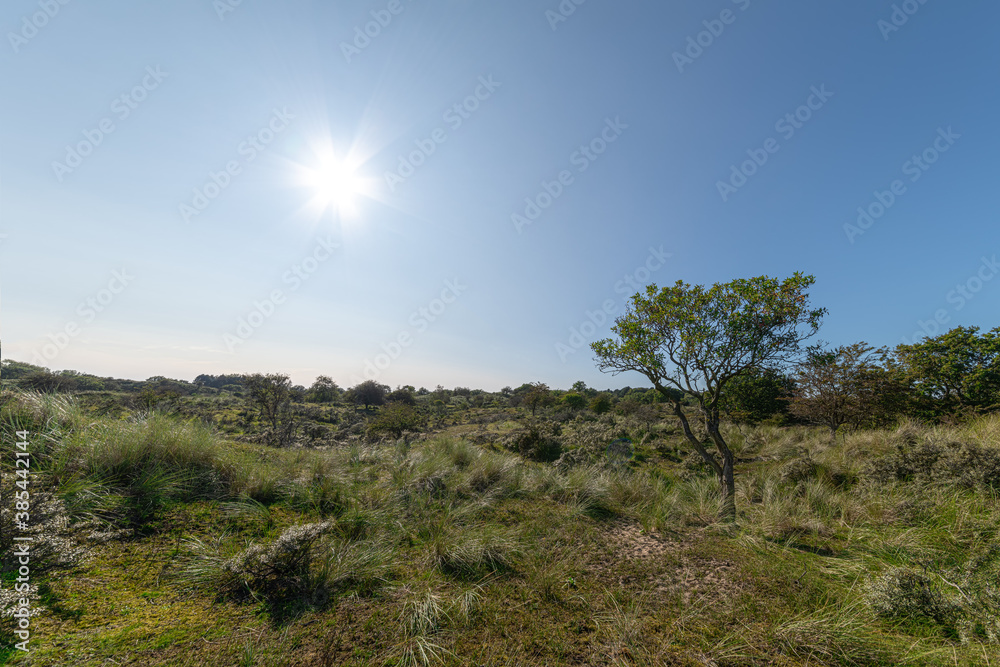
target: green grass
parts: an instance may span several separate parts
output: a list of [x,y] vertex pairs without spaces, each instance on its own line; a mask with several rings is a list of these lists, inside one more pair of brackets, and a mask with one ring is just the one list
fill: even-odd
[[[833,445],[823,429],[727,427],[726,436],[741,444],[737,477],[738,526],[719,525],[716,480],[677,462],[687,451],[670,422],[624,425],[646,439],[640,460],[610,468],[591,455],[570,466],[532,463],[489,443],[519,426],[513,419],[479,430],[461,425],[482,444],[452,435],[319,449],[275,449],[226,439],[202,424],[157,414],[121,419],[88,415],[70,400],[17,394],[3,406],[0,424],[6,443],[18,427],[37,432],[37,492],[46,486],[60,496],[75,524],[67,532],[88,551],[83,559],[39,573],[48,611],[35,620],[32,656],[11,652],[9,631],[0,631],[0,664],[77,665],[435,665],[1000,665],[995,618],[1000,617],[1000,497],[989,484],[959,485],[960,470],[940,466],[924,477],[884,484],[873,476],[880,465],[905,465],[905,452],[924,443],[964,442],[1000,449],[1000,418],[985,419],[957,429],[903,424],[898,429],[850,434]],[[597,450],[601,434],[620,437],[610,423],[590,422],[567,429],[574,446]],[[105,541],[85,537],[103,524],[133,531]]]

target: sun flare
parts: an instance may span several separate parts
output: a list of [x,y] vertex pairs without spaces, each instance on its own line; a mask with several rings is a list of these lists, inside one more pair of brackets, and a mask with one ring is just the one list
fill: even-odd
[[321,161],[318,167],[309,171],[306,177],[307,184],[314,189],[316,196],[324,206],[333,206],[336,210],[353,209],[356,197],[363,192],[363,183],[352,168],[344,162],[336,159],[328,158]]

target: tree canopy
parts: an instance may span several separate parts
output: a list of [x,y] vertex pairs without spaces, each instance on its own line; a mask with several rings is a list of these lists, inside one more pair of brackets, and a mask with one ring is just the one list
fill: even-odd
[[[719,429],[722,392],[728,383],[750,369],[784,365],[800,353],[801,342],[816,334],[826,309],[811,307],[806,293],[816,279],[797,272],[783,281],[765,276],[713,284],[710,288],[678,281],[674,286],[660,289],[654,284],[633,296],[625,313],[616,319],[612,330],[618,337],[592,343],[599,370],[616,374],[630,370],[643,374],[673,407],[686,437],[718,477],[723,492],[723,518],[735,519],[734,457]],[[698,404],[701,422],[723,461],[708,451],[692,431],[682,404],[684,396],[693,397]]]

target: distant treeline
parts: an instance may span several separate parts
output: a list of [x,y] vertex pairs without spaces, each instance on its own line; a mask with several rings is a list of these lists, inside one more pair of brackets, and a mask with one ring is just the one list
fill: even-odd
[[[193,382],[156,376],[143,381],[103,377],[72,370],[53,371],[47,368],[12,360],[4,360],[0,366],[0,380],[6,385],[28,390],[47,392],[77,392],[100,391],[138,393],[151,388],[159,393],[174,393],[181,396],[193,395],[207,389],[238,394],[244,391],[247,374],[198,375]],[[537,389],[540,383],[525,383],[516,388],[504,387],[499,393],[459,386],[449,390],[440,385],[433,389],[406,386],[398,388],[417,396],[427,396],[433,394],[435,398],[447,400],[453,397],[498,396],[517,399]],[[600,391],[586,386],[584,382],[577,382],[569,392],[554,391],[556,395],[563,393],[577,393],[591,399],[600,395],[615,399],[628,399],[646,403],[656,402],[656,392],[649,388],[624,388]],[[313,402],[332,402],[352,389],[341,388],[327,376],[320,376],[310,388],[298,384],[291,387],[294,397]]]

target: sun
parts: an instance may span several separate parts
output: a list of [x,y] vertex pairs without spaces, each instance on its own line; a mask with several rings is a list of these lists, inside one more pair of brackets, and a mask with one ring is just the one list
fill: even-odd
[[330,206],[339,211],[353,210],[357,196],[364,193],[364,183],[357,175],[354,169],[344,161],[331,157],[324,157],[315,168],[307,170],[304,180],[306,185],[313,189],[318,203],[325,207]]

